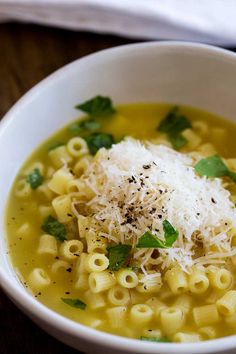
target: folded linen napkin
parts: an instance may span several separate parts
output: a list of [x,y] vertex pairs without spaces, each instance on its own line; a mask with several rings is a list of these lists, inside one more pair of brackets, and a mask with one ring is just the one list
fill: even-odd
[[153,0],[39,0],[0,0],[0,21],[14,20],[55,26],[77,30],[86,30],[104,33],[111,33],[135,38],[146,39],[163,39],[188,40],[206,42],[226,46],[231,46],[236,45],[236,0],[167,0],[163,1]]

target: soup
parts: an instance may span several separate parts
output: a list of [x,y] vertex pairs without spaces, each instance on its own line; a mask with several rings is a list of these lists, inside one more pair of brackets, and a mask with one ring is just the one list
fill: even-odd
[[86,114],[83,118],[58,132],[35,151],[22,167],[12,187],[6,213],[6,226],[9,244],[9,254],[20,280],[38,301],[68,318],[100,330],[136,339],[160,342],[196,342],[234,334],[236,330],[236,293],[235,280],[236,258],[236,169],[235,144],[236,126],[230,122],[203,111],[187,107],[174,107],[168,104],[136,104],[113,107],[111,99],[98,96],[76,107]]

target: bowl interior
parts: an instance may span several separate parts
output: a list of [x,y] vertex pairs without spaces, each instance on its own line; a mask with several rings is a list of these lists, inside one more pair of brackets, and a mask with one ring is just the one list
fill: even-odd
[[[20,287],[19,283],[15,276],[6,254],[6,247],[4,235],[4,214],[5,206],[10,187],[22,163],[36,146],[68,122],[78,117],[78,113],[73,107],[78,103],[99,94],[111,96],[116,104],[130,102],[168,102],[189,105],[207,110],[233,120],[236,120],[235,88],[236,76],[236,56],[226,51],[202,45],[183,43],[143,43],[143,44],[121,47],[95,54],[73,63],[60,70],[38,85],[16,104],[14,108],[8,113],[0,128],[1,193],[0,210],[0,254],[0,271],[9,277],[13,287]],[[156,348],[155,351],[146,351],[146,353],[159,352]],[[188,349],[188,353],[194,352]]]

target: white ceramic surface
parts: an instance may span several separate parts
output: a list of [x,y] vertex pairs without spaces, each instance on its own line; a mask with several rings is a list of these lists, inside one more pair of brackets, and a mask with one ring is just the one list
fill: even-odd
[[74,105],[97,94],[108,95],[112,97],[115,103],[157,101],[191,105],[200,108],[222,115],[236,121],[236,55],[227,51],[208,46],[190,43],[165,42],[159,43],[152,42],[120,47],[94,54],[68,65],[55,73],[35,87],[18,102],[6,116],[0,125],[0,159],[1,165],[0,186],[1,190],[0,211],[0,281],[3,288],[8,295],[14,302],[20,308],[41,327],[60,340],[76,348],[89,353],[123,354],[128,353],[163,354],[171,354],[236,353],[236,336],[229,337],[195,344],[163,344],[143,342],[111,335],[91,329],[71,321],[55,313],[41,304],[25,290],[18,280],[6,253],[6,246],[4,224],[4,214],[6,202],[10,187],[22,163],[26,158],[37,146],[54,132],[77,116],[78,112],[73,109]]

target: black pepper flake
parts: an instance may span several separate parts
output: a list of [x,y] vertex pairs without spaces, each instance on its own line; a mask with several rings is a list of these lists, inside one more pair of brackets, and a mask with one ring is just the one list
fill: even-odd
[[70,267],[71,268],[67,268],[66,271],[70,273],[71,271],[72,273],[72,268]]
[[150,169],[151,167],[151,165],[143,165],[143,169]]
[[70,292],[68,291],[66,291],[65,294],[70,294]]
[[158,214],[158,218],[161,219],[162,217],[162,215],[160,214]]
[[212,203],[216,204],[216,202],[214,198],[212,196],[211,201]]
[[198,212],[195,214],[198,216],[200,216],[200,213]]
[[57,256],[54,258],[58,260],[60,258]]
[[127,219],[127,223],[130,224],[134,221],[132,217],[128,217]]
[[156,209],[157,208],[152,208],[150,212],[151,214],[155,213]]
[[67,213],[68,218],[69,217],[73,217],[73,215],[69,213]]
[[87,227],[84,229],[87,231],[90,229]]

